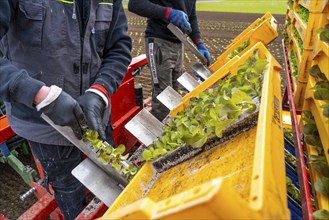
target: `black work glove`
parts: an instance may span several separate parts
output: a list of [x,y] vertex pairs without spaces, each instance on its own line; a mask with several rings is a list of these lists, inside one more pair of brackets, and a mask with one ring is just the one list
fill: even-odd
[[62,91],[58,97],[53,101],[49,104],[39,110],[46,115],[56,124],[62,126],[67,126],[71,127],[75,135],[78,139],[82,139],[82,135],[87,126],[86,120],[85,119],[84,114],[77,101],[68,94],[66,92]]
[[104,113],[106,106],[106,104],[102,98],[98,95],[92,92],[86,92],[86,93],[80,96],[77,100],[81,107],[86,117],[87,123],[90,129],[98,132],[100,139],[104,140],[105,141],[106,140],[105,127],[103,120]]

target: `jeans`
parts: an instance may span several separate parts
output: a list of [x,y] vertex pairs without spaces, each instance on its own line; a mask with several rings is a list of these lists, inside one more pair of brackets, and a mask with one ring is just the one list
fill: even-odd
[[70,173],[82,160],[82,154],[80,150],[74,146],[63,146],[42,144],[34,142],[29,142],[32,151],[35,158],[41,163],[45,178],[46,185],[51,184],[54,191],[55,201],[56,199],[57,204],[64,216],[65,220],[69,220],[73,219],[84,209],[85,203],[85,197],[84,188],[82,184]]
[[151,104],[152,108],[151,112],[158,120],[162,121],[169,113],[169,109],[160,102],[157,98],[158,95],[169,86],[170,86],[177,91],[180,87],[177,79],[182,75],[183,67],[183,43],[177,43],[158,38],[145,38],[145,44],[146,54],[151,72],[152,82],[152,102]]

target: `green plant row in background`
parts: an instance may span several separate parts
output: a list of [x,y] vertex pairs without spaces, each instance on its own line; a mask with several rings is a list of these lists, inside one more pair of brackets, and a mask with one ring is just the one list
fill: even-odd
[[[220,12],[227,12],[248,13],[256,13],[263,14],[267,12],[274,14],[285,14],[286,8],[286,0],[220,0],[216,1],[197,1],[196,8],[197,11]],[[128,0],[123,1],[124,8],[128,9],[127,7]]]
[[258,13],[262,14],[268,12],[272,13],[273,14],[285,14],[286,8],[286,0],[221,0],[219,1],[211,1],[213,2],[207,1],[198,1],[196,6],[198,11],[202,11],[225,12],[229,12],[250,13]]

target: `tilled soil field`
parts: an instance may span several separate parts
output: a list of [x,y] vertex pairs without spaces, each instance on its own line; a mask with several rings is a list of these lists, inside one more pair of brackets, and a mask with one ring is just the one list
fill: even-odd
[[[23,180],[9,165],[0,163],[0,214],[2,214],[7,218],[11,220],[16,219],[28,209],[31,205],[38,200],[33,196],[29,197],[25,201],[21,201],[19,198],[20,195],[25,192],[30,188]],[[19,154],[18,157],[23,164],[31,166],[32,168],[36,170],[35,164],[31,155],[31,154],[27,155]]]
[[[214,61],[220,54],[224,52],[225,48],[230,42],[233,39],[253,22],[258,18],[263,14],[222,13],[199,12],[198,17],[200,30],[204,41],[210,52]],[[18,174],[16,174],[12,168],[5,164],[0,164],[0,214],[4,215],[9,219],[16,219],[37,200],[34,198],[30,198],[23,202],[19,200],[19,196],[22,192],[27,191],[29,187],[25,184]],[[146,19],[133,14],[127,11],[127,15],[129,20],[129,34],[131,35],[133,43],[133,48],[132,53],[133,57],[144,53],[144,34],[146,23]],[[284,15],[273,15],[278,20],[280,36],[267,47],[281,65],[284,66],[284,62],[281,41],[281,33],[284,23]],[[146,65],[142,70],[140,75],[136,76],[135,82],[142,84],[144,98],[151,97],[151,78],[149,69]],[[186,49],[184,59],[184,70],[192,74],[191,66],[198,60]],[[31,156],[20,156],[20,158],[24,163],[26,165],[34,166],[33,161]],[[283,81],[283,85],[285,84],[284,75],[282,70]]]
[[[208,12],[198,12],[198,17],[199,27],[204,41],[212,57],[212,60],[214,60],[225,51],[225,47],[230,44],[230,42],[253,22],[263,14],[224,13]],[[137,56],[141,54],[145,53],[144,40],[144,34],[146,23],[146,19],[129,12],[127,14],[129,18],[129,32],[133,41],[133,48],[132,52],[133,56]],[[286,18],[282,15],[273,15],[277,20],[279,25],[278,26],[279,37],[267,46],[270,51],[280,64],[284,67],[284,61],[282,52],[281,37],[281,33]],[[144,67],[139,76],[135,77],[135,82],[142,84],[144,98],[151,97],[151,75],[148,67]],[[192,73],[191,66],[199,60],[189,51],[185,48],[184,65],[184,72]],[[285,83],[284,76],[284,71],[282,71],[283,80],[283,84]]]

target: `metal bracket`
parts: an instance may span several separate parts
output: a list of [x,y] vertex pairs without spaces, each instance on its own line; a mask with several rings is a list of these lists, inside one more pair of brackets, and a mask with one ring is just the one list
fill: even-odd
[[61,126],[54,124],[52,120],[44,114],[42,112],[41,117],[55,129],[66,138],[74,145],[80,149],[84,154],[88,156],[88,158],[94,162],[100,168],[113,178],[111,181],[116,181],[121,184],[125,186],[128,184],[128,181],[121,176],[110,164],[106,165],[101,162],[98,160],[98,156],[99,152],[94,147],[93,148],[91,143],[86,143],[82,140],[78,140],[75,135],[71,128],[66,126]]
[[193,64],[191,68],[192,68],[194,72],[205,80],[205,79],[209,78],[212,74],[209,69],[204,66],[203,65],[199,63],[194,63],[196,64]]
[[122,189],[117,182],[113,180],[110,176],[89,159],[85,159],[76,167],[72,171],[73,176],[75,177],[85,186],[97,197],[109,207],[115,200],[119,196],[122,191]]
[[125,125],[125,128],[133,135],[143,144],[146,146],[148,146],[158,137],[162,135],[163,131],[164,124],[161,123],[161,122],[145,109],[143,109]]
[[172,87],[168,86],[167,88],[160,93],[157,97],[158,100],[163,104],[170,110],[174,109],[175,107],[181,103],[182,99],[181,95],[175,91]]
[[196,88],[200,83],[193,78],[189,73],[186,72],[182,74],[177,80],[182,86],[190,92]]
[[180,29],[171,23],[170,22],[167,26],[168,29],[184,44],[192,53],[196,55],[199,60],[204,64],[207,65],[207,60],[197,49],[188,39]]

